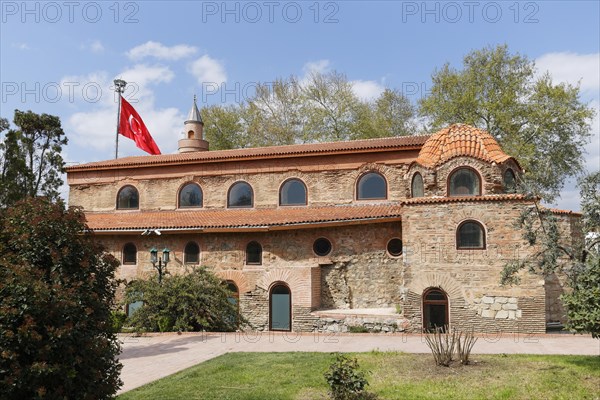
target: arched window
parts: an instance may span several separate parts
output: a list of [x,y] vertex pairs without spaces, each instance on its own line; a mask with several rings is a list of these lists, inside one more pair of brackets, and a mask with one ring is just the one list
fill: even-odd
[[481,187],[479,175],[475,170],[465,167],[461,167],[456,170],[450,175],[449,182],[449,196],[464,196],[481,195]]
[[289,179],[283,183],[280,189],[279,198],[280,205],[307,205],[307,190],[305,184],[301,180],[297,179]]
[[257,241],[253,241],[248,243],[246,249],[246,264],[253,265],[262,265],[262,247]]
[[200,249],[197,243],[193,242],[190,242],[186,244],[184,251],[184,263],[189,264],[198,264],[200,260]]
[[128,185],[121,188],[118,193],[117,198],[117,209],[139,209],[139,195],[137,189],[130,185]]
[[123,248],[123,258],[122,263],[125,265],[133,265],[137,264],[137,250],[136,246],[132,243],[127,243]]
[[374,172],[370,172],[365,174],[360,177],[357,183],[357,200],[378,199],[387,199],[387,184],[385,178],[381,174]]
[[514,173],[512,169],[508,169],[504,172],[503,177],[505,192],[510,193],[511,193],[515,192],[516,188],[516,178]]
[[240,208],[249,208],[253,207],[253,191],[251,187],[248,183],[244,182],[237,182],[230,187],[228,195],[228,201],[227,206],[233,208],[239,207]]
[[195,183],[188,183],[182,187],[179,193],[179,207],[183,208],[194,207],[202,207],[203,199],[203,194],[200,186]]
[[332,246],[331,242],[326,238],[323,237],[316,239],[313,244],[313,249],[314,253],[318,256],[326,256],[330,254],[332,250]]
[[420,173],[416,172],[413,176],[411,186],[411,195],[413,198],[422,197],[424,196],[424,188],[423,179]]
[[457,249],[485,249],[486,245],[485,231],[483,225],[476,221],[472,220],[462,222],[458,227],[456,234],[456,245]]

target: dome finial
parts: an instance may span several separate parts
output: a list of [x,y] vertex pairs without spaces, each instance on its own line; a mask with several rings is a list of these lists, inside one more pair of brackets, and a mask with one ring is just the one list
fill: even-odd
[[197,98],[195,94],[194,95],[193,100],[193,104],[187,119],[185,122],[186,124],[190,122],[194,122],[203,124],[203,122],[198,108],[196,102]]

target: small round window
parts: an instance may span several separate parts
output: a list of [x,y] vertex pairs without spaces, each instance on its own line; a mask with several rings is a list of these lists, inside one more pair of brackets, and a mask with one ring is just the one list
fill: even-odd
[[397,238],[393,238],[388,242],[387,246],[387,250],[390,255],[395,256],[399,256],[402,254],[403,248],[403,244],[401,239]]
[[326,256],[331,253],[332,248],[332,244],[331,243],[328,239],[324,238],[319,238],[317,239],[316,239],[313,245],[313,250],[316,255],[321,256]]

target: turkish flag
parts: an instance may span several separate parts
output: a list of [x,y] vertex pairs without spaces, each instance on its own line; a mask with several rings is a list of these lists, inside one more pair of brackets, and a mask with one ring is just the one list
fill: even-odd
[[134,108],[121,95],[121,108],[119,126],[119,133],[124,136],[129,138],[135,141],[137,147],[153,155],[158,155],[162,154],[150,134],[142,119]]

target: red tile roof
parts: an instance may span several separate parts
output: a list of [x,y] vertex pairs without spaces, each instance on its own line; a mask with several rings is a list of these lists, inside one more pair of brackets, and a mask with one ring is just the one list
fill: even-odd
[[88,227],[92,230],[97,232],[118,231],[141,231],[147,229],[172,230],[196,230],[215,231],[236,229],[261,230],[286,229],[286,227],[299,227],[303,225],[321,225],[329,223],[342,224],[356,224],[365,221],[391,221],[400,219],[400,206],[387,203],[382,204],[311,207],[301,207],[258,209],[210,209],[163,211],[131,211],[98,213],[90,212],[86,213]]
[[500,201],[525,200],[525,196],[518,194],[503,194],[498,195],[459,197],[419,198],[409,199],[401,202],[374,204],[307,207],[289,207],[257,209],[212,209],[157,211],[86,212],[88,227],[95,232],[140,232],[147,229],[170,230],[176,231],[199,230],[208,232],[238,230],[258,231],[323,226],[359,224],[365,222],[377,222],[400,221],[403,206],[439,203]]
[[489,162],[501,163],[511,158],[509,155],[505,154],[495,139],[486,131],[468,125],[460,124],[454,124],[449,127],[441,130],[431,136],[426,142],[422,148],[416,161],[417,163],[430,168],[435,167],[453,158],[461,156],[469,156]]
[[94,169],[106,169],[128,167],[136,167],[203,162],[226,161],[260,158],[276,158],[303,155],[311,155],[333,153],[354,153],[363,151],[392,150],[408,148],[419,149],[428,139],[430,135],[420,135],[416,136],[408,136],[347,141],[265,147],[227,150],[193,152],[161,155],[128,157],[110,160],[94,162],[66,167],[67,172]]
[[528,198],[528,197],[522,194],[514,194],[503,194],[479,196],[441,197],[423,197],[407,199],[402,202],[403,205],[415,205],[424,204],[443,203],[466,202],[476,202],[499,201],[524,200]]
[[571,210],[555,209],[551,208],[549,209],[545,209],[547,210],[554,214],[564,214],[576,216],[582,216],[582,213],[573,211]]

